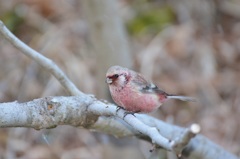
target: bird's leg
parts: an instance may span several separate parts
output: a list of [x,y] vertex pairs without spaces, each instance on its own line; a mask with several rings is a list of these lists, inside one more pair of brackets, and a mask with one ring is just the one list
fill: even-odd
[[135,112],[131,112],[125,111],[124,113],[123,120],[126,116],[126,115],[130,114],[134,116],[135,117],[137,117],[133,114],[135,114]]
[[122,107],[120,106],[117,106],[116,113],[121,109],[126,110]]
[[131,112],[129,111],[125,111],[124,114],[123,120],[124,119],[126,115],[130,114],[134,116],[135,117],[136,117],[135,114],[136,113],[142,112],[140,110],[138,111]]

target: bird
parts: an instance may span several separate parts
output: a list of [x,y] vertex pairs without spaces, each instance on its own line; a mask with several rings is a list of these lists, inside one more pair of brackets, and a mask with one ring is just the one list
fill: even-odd
[[123,109],[130,114],[139,113],[150,113],[156,111],[163,103],[169,99],[176,99],[184,101],[196,101],[196,99],[192,97],[183,96],[175,95],[167,93],[148,80],[142,75],[139,73],[124,67],[118,66],[112,66],[107,70],[106,77],[106,83],[108,84],[111,96],[114,101],[118,106],[118,107]]

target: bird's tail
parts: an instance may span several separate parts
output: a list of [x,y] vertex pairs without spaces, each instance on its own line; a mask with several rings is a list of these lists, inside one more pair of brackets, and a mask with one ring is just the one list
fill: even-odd
[[170,99],[176,99],[184,101],[196,102],[197,101],[196,98],[184,96],[170,95],[168,95],[167,98]]

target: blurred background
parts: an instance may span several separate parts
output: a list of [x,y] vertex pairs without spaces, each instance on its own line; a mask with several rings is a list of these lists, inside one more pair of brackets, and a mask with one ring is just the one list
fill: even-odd
[[[0,0],[0,18],[14,34],[31,47],[54,61],[65,72],[83,93],[93,94],[100,98],[111,100],[104,79],[108,67],[112,65],[120,65],[129,67],[143,74],[161,88],[170,93],[196,97],[199,101],[195,103],[189,103],[178,101],[168,101],[161,109],[151,115],[170,123],[185,127],[193,123],[199,123],[202,128],[202,134],[232,153],[240,155],[240,46],[240,1],[234,0],[104,0]],[[157,155],[149,152],[152,144],[133,138],[117,139],[109,135],[84,129],[78,129],[67,126],[60,126],[54,129],[37,131],[32,129],[18,128],[0,129],[0,159],[59,159],[88,159],[153,158]],[[0,102],[8,102],[17,100],[23,102],[46,96],[68,96],[57,80],[35,62],[24,55],[1,37],[0,42]],[[163,158],[174,159],[171,154],[160,152]]]

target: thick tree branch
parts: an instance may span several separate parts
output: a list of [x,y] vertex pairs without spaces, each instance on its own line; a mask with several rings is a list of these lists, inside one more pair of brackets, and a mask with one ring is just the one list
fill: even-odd
[[136,114],[136,117],[128,115],[122,120],[125,111],[121,110],[116,114],[116,106],[112,104],[102,102],[97,100],[92,96],[84,94],[80,96],[62,97],[49,97],[37,99],[24,103],[13,102],[0,104],[0,127],[29,127],[37,129],[53,128],[59,125],[71,125],[77,127],[82,127],[99,131],[113,135],[117,137],[133,136],[137,136],[146,140],[151,141],[164,148],[178,153],[183,150],[183,156],[189,158],[201,158],[210,159],[214,158],[223,159],[237,159],[237,157],[227,152],[203,136],[199,135],[195,136],[198,131],[195,125],[194,125],[187,129],[168,124],[149,116],[142,114]]

